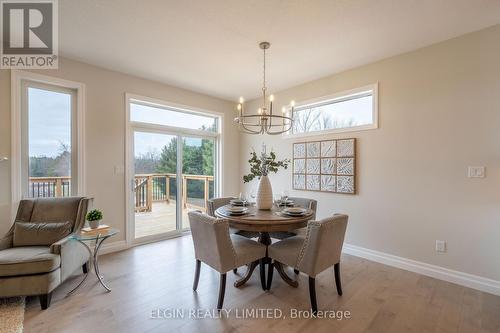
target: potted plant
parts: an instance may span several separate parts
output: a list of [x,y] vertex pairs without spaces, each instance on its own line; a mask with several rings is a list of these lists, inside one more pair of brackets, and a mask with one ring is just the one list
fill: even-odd
[[94,210],[89,211],[86,216],[86,220],[87,220],[91,229],[94,229],[98,228],[103,217],[103,215],[101,211],[97,209],[92,209]]
[[268,174],[272,172],[275,173],[281,168],[287,169],[290,162],[290,159],[276,160],[276,155],[272,150],[268,155],[264,144],[263,149],[259,158],[254,150],[250,155],[252,156],[248,161],[250,165],[250,173],[242,177],[245,183],[252,181],[255,177],[259,178],[259,183],[257,192],[256,203],[258,209],[265,210],[271,209],[273,204],[273,200],[272,187],[268,177]]

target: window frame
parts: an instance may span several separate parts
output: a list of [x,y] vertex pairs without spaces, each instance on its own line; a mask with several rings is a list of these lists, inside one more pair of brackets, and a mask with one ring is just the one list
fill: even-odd
[[85,118],[84,114],[85,102],[85,85],[81,83],[39,74],[20,70],[11,70],[11,77],[11,188],[12,214],[14,218],[20,199],[27,198],[29,170],[28,163],[29,159],[28,152],[28,112],[27,107],[28,103],[27,96],[28,87],[65,93],[72,92],[72,147],[72,195],[82,196],[86,193],[85,170]]
[[[300,138],[325,135],[330,134],[345,133],[352,132],[375,129],[379,128],[378,101],[378,81],[377,83],[371,84],[356,88],[339,92],[332,94],[316,98],[303,101],[296,103],[295,109],[303,109],[309,107],[322,106],[326,105],[354,99],[352,95],[357,95],[368,91],[372,91],[372,118],[373,120],[371,124],[362,125],[342,128],[320,130],[300,133],[292,133],[292,129],[282,135],[283,138]],[[300,112],[300,110],[295,112],[293,113]]]
[[[214,180],[215,178],[214,190],[216,195],[223,195],[223,181],[222,177],[223,173],[224,125],[224,113],[176,103],[131,93],[125,93],[125,111],[126,115],[125,120],[126,124],[125,159],[126,223],[126,233],[125,238],[128,245],[145,243],[166,238],[147,237],[142,241],[134,240],[133,227],[134,215],[131,208],[133,204],[132,187],[131,180],[133,176],[131,166],[133,158],[133,153],[134,145],[132,139],[133,132],[142,130],[147,132],[168,133],[175,135],[202,138],[210,138],[214,140],[215,144],[215,158]],[[130,105],[133,103],[180,112],[212,117],[216,118],[217,123],[216,125],[217,131],[213,132],[174,126],[164,125],[143,122],[131,121],[131,109]],[[181,142],[178,140],[178,147],[180,154],[177,163],[182,163],[182,153]],[[171,237],[176,237],[179,233],[175,232]]]

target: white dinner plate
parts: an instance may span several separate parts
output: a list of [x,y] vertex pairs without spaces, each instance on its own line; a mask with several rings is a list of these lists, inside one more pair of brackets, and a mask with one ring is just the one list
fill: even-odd
[[245,213],[249,210],[248,209],[247,207],[237,206],[227,206],[229,207],[225,207],[225,211],[229,213],[236,214],[241,213],[239,214]]
[[306,209],[299,207],[288,207],[282,210],[283,213],[288,215],[297,216],[304,215],[307,211]]
[[234,200],[230,200],[230,204],[236,206],[245,206],[247,203],[247,201],[236,199],[232,199]]

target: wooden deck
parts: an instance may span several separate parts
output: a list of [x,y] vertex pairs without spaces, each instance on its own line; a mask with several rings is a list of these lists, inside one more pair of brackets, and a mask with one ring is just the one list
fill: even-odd
[[[164,202],[155,202],[153,203],[151,212],[139,212],[135,213],[135,234],[136,238],[158,234],[176,230],[176,200],[170,200],[170,203]],[[183,228],[189,228],[189,223],[187,213],[192,209],[187,208],[182,210],[182,224]]]

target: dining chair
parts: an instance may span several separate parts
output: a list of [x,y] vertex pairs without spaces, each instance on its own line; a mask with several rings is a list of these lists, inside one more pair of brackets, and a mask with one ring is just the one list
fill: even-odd
[[[215,211],[219,208],[226,205],[229,205],[231,200],[236,199],[233,197],[222,197],[218,198],[214,198],[207,200],[207,214],[213,217],[217,217],[215,215]],[[259,233],[255,232],[240,230],[230,227],[230,233],[239,235],[248,238],[255,238],[259,237]]]
[[275,243],[268,247],[268,255],[273,261],[270,265],[268,273],[267,290],[271,287],[273,271],[275,267],[279,273],[282,268],[281,264],[287,265],[309,276],[309,288],[311,307],[313,313],[317,313],[317,304],[315,288],[315,279],[317,275],[329,267],[334,266],[334,273],[337,292],[340,297],[342,292],[340,273],[340,260],[343,243],[348,221],[348,215],[335,214],[334,216],[318,221],[309,221],[307,228],[306,235],[302,236],[298,235]]
[[[311,220],[315,220],[316,218],[317,204],[317,200],[307,198],[295,197],[289,197],[289,201],[290,200],[294,202],[294,206],[299,207],[310,209],[313,211],[313,216],[312,214]],[[306,227],[288,232],[273,232],[269,234],[273,238],[281,240],[298,235],[305,236]]]
[[191,211],[188,214],[194,247],[196,262],[196,267],[193,287],[193,291],[197,290],[200,275],[201,261],[220,273],[220,282],[217,309],[220,310],[223,304],[225,291],[226,279],[226,273],[235,268],[263,259],[266,255],[266,246],[250,239],[237,235],[229,233],[229,225],[227,220],[212,217],[199,211]]

